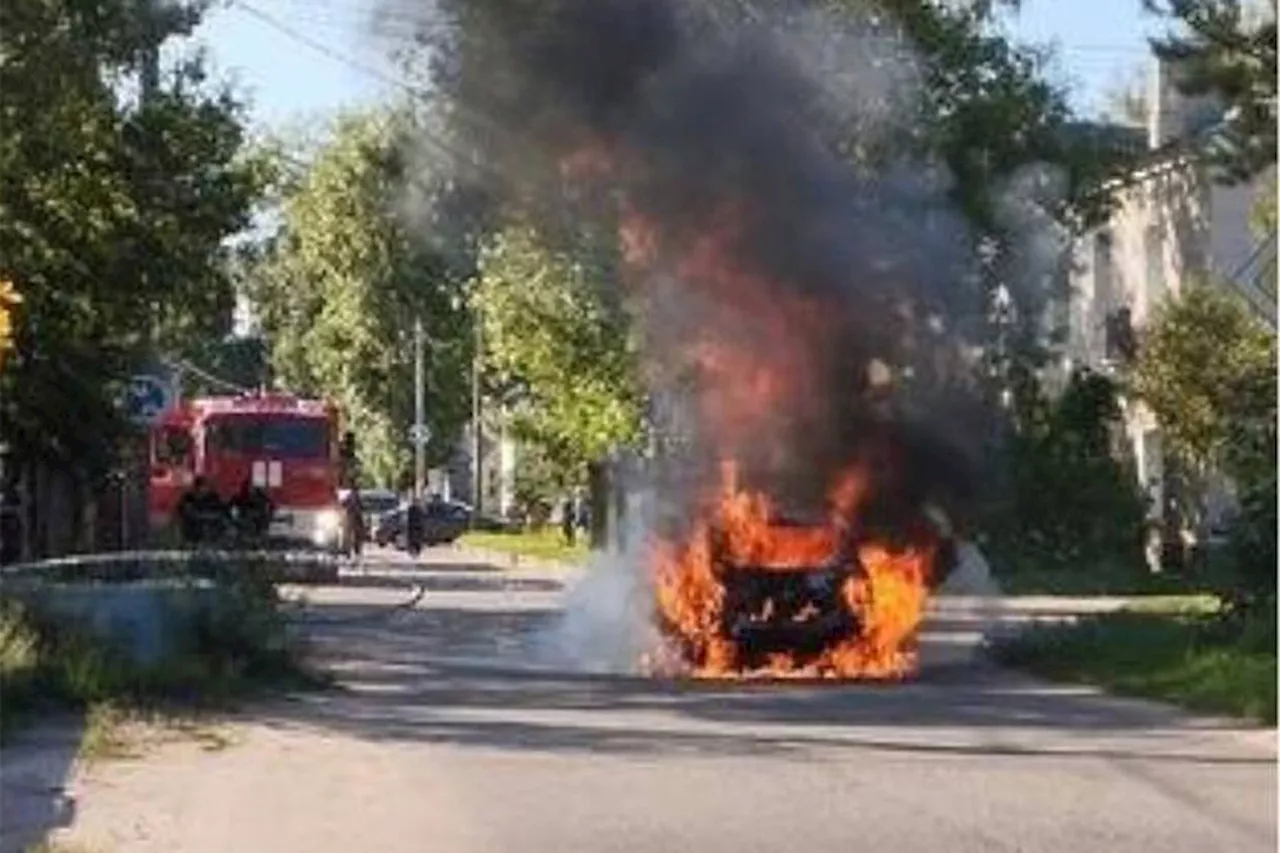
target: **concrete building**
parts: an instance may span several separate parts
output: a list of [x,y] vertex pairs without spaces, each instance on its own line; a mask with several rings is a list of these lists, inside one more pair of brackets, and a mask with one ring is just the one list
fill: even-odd
[[[480,471],[482,485],[479,510],[486,515],[506,517],[515,509],[515,474],[519,450],[518,444],[506,429],[507,419],[504,412],[498,411],[487,417],[481,443],[482,447]],[[442,481],[447,481],[441,491],[451,495],[453,499],[469,503],[474,500],[474,437],[473,426],[469,424],[459,442],[456,452],[442,475]]]
[[[1117,207],[1109,220],[1076,241],[1064,368],[1085,366],[1111,373],[1132,355],[1137,335],[1163,300],[1176,297],[1191,281],[1212,281],[1233,287],[1273,329],[1276,322],[1275,296],[1263,279],[1275,268],[1276,236],[1258,237],[1250,226],[1250,214],[1261,191],[1275,192],[1275,169],[1248,185],[1226,186],[1216,183],[1187,157],[1187,150],[1212,130],[1222,114],[1210,100],[1183,98],[1174,85],[1175,68],[1157,61],[1147,102],[1146,138],[1149,157],[1131,179],[1116,185]],[[1166,504],[1168,478],[1159,428],[1148,409],[1127,400],[1125,430],[1140,478],[1158,513]],[[1230,507],[1230,490],[1221,484],[1211,489],[1206,521],[1212,526]]]

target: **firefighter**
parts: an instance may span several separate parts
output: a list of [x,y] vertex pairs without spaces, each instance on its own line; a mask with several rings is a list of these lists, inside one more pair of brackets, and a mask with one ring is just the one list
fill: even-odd
[[238,534],[251,541],[261,542],[267,536],[274,511],[269,497],[264,489],[254,486],[249,478],[246,478],[231,503],[231,509],[234,514]]
[[183,540],[189,544],[197,545],[210,543],[218,538],[225,526],[227,508],[206,477],[196,477],[191,490],[184,495],[177,507]]

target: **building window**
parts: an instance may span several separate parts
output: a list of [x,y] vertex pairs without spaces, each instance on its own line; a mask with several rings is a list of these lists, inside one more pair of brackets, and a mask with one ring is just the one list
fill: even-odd
[[1133,326],[1131,309],[1125,305],[1105,316],[1105,342],[1106,358],[1113,362],[1122,364],[1131,362],[1137,356],[1137,339]]
[[1147,303],[1149,307],[1153,307],[1164,297],[1165,281],[1165,272],[1162,233],[1162,229],[1158,223],[1147,226],[1144,236],[1144,246],[1146,269],[1146,287]]
[[1102,231],[1095,236],[1093,269],[1094,279],[1094,297],[1097,310],[1106,315],[1114,303],[1114,279],[1115,275],[1114,260],[1114,240],[1110,231]]

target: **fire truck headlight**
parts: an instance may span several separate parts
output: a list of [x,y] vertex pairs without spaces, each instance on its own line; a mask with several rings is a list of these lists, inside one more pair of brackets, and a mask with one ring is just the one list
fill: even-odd
[[321,511],[317,516],[314,536],[318,544],[328,543],[337,539],[341,531],[342,523],[342,516],[340,512],[332,509]]

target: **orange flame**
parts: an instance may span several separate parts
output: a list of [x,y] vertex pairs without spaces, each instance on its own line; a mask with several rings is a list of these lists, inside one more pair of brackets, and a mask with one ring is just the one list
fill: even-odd
[[725,631],[726,573],[739,565],[768,565],[779,571],[817,567],[838,559],[847,521],[867,493],[867,478],[855,467],[843,473],[830,493],[831,516],[826,524],[803,527],[778,525],[768,496],[737,487],[735,465],[725,464],[721,492],[683,545],[658,540],[652,549],[657,615],[675,641],[685,649],[689,675],[702,679],[740,676],[893,679],[907,676],[916,666],[915,638],[926,606],[935,546],[932,542],[895,549],[875,541],[859,543],[851,559],[859,567],[842,583],[841,596],[860,627],[856,633],[834,644],[804,665],[787,652],[769,655],[765,667],[751,672],[741,671],[742,649]]

